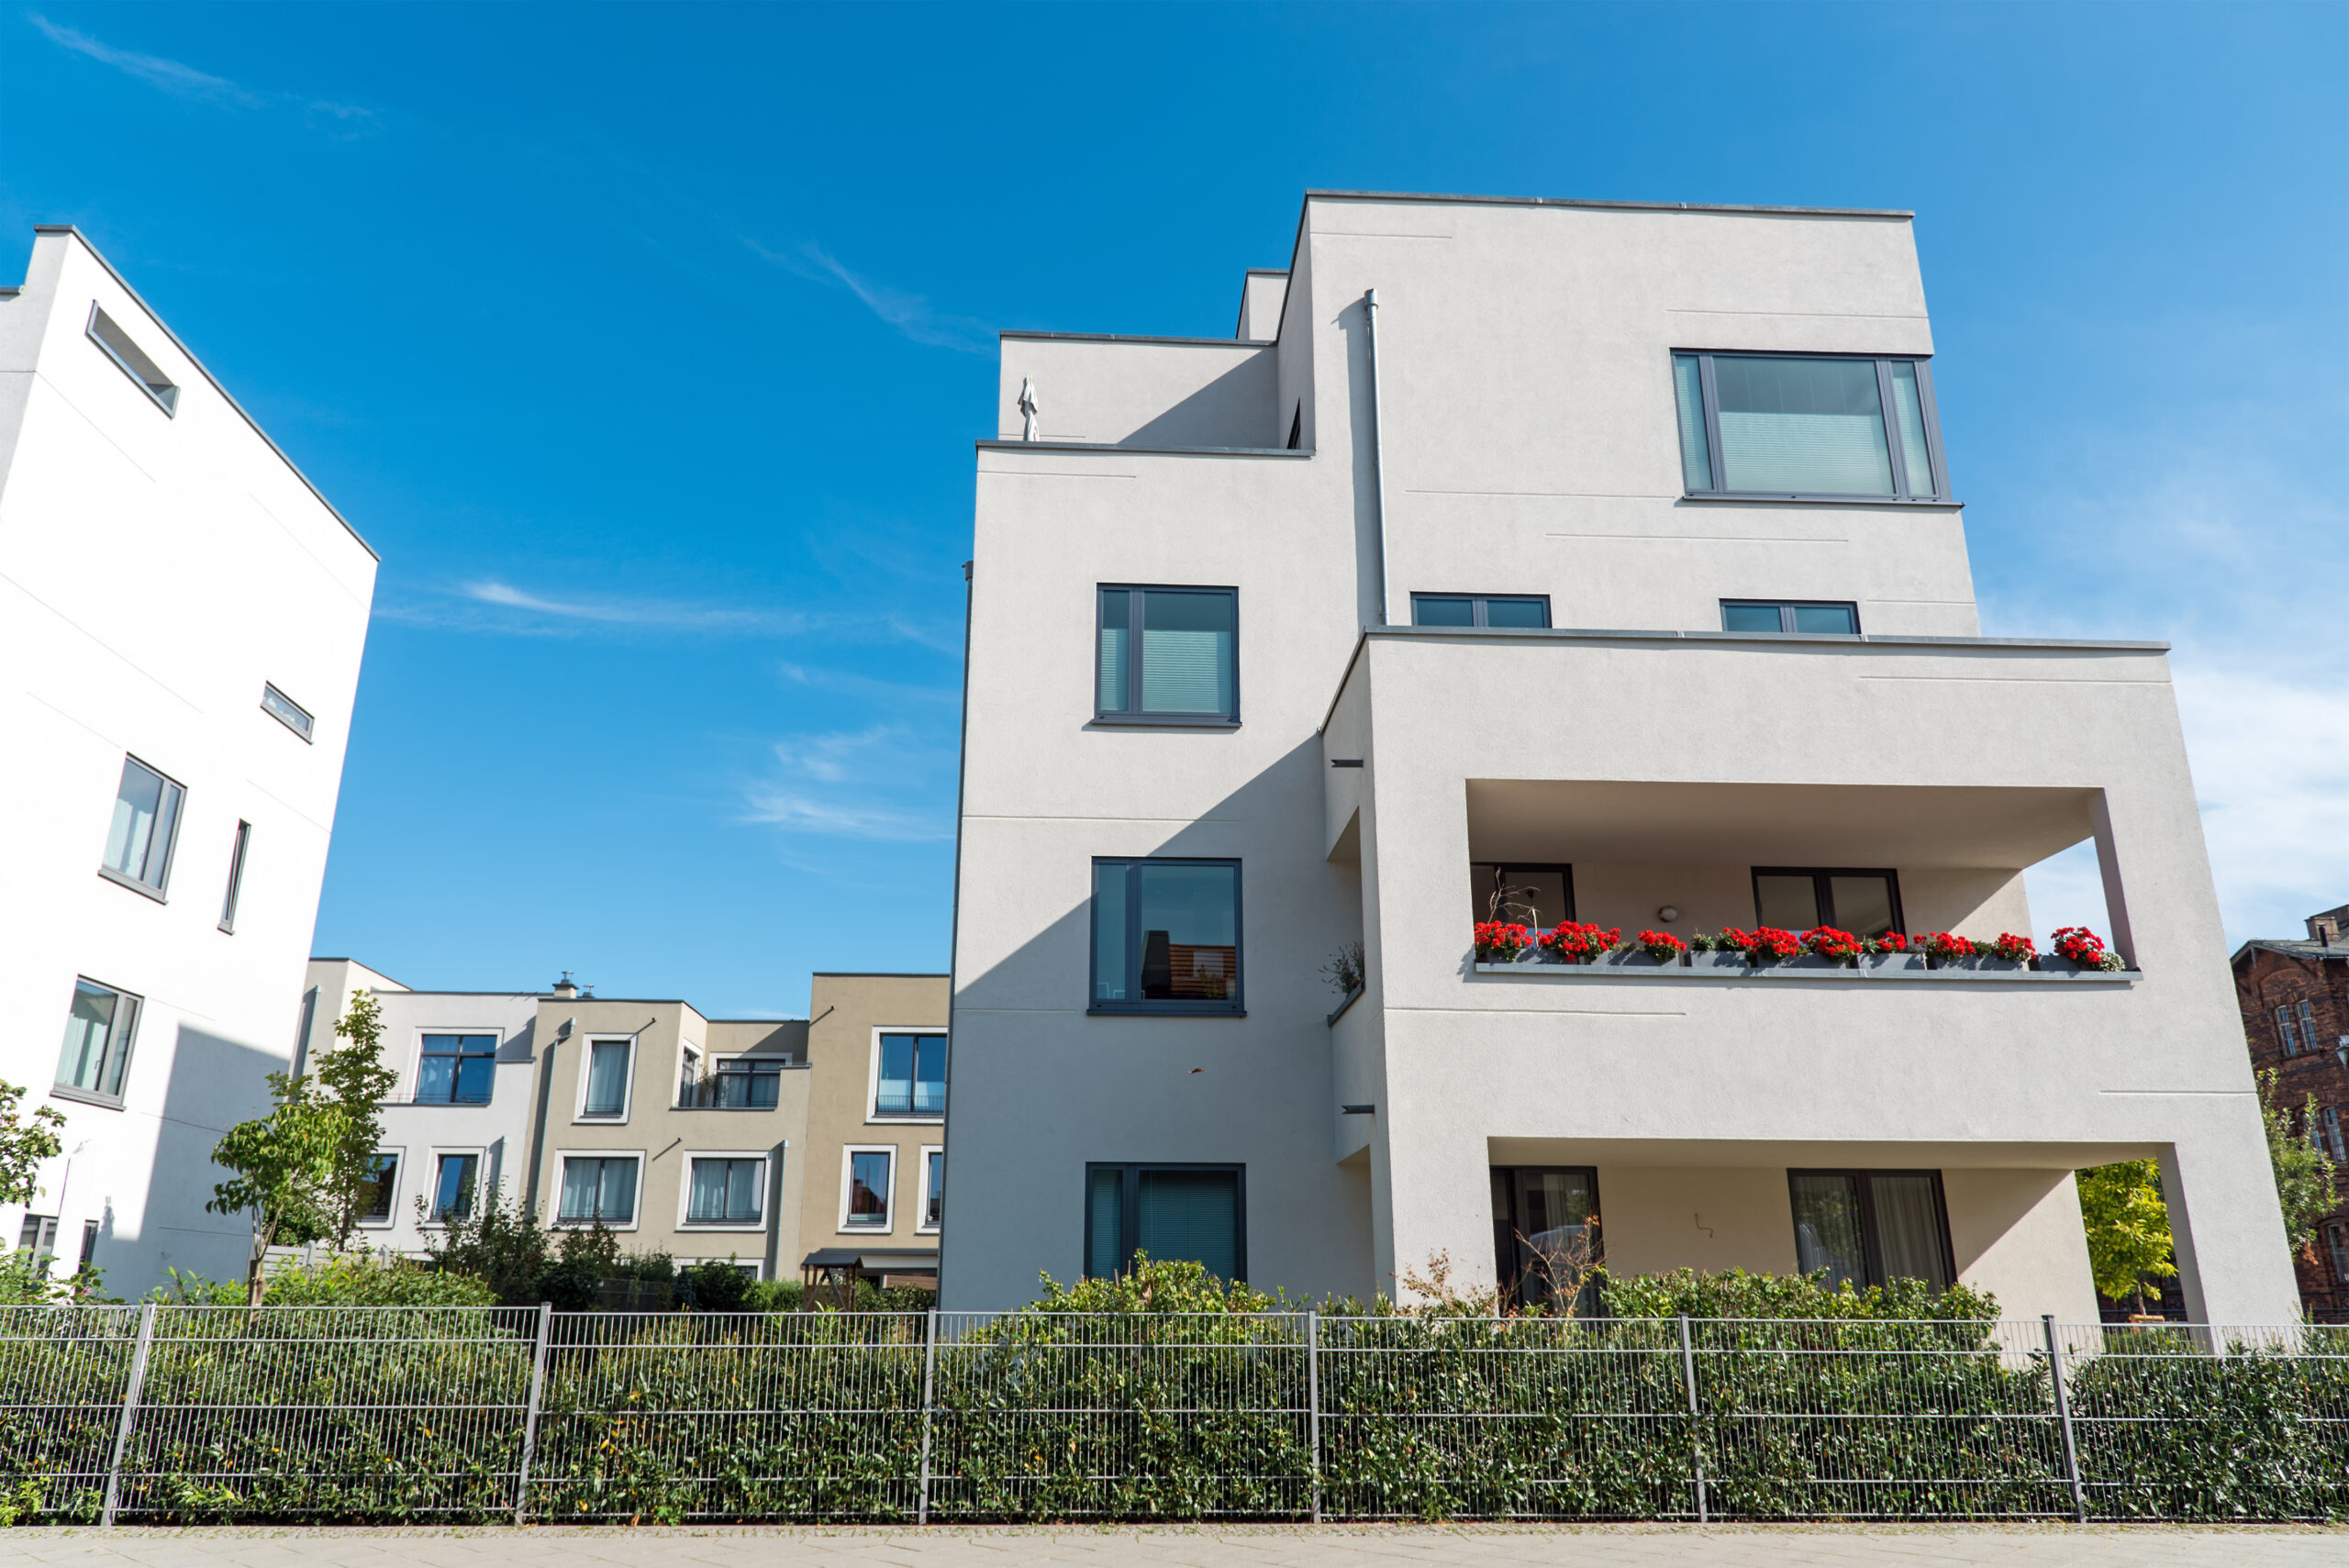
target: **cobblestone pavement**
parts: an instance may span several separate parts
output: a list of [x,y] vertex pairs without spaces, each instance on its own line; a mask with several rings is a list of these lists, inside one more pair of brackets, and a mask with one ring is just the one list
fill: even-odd
[[932,1529],[755,1528],[298,1529],[30,1529],[0,1530],[0,1563],[75,1564],[95,1568],[491,1568],[495,1565],[616,1564],[622,1568],[1007,1568],[1024,1563],[1081,1564],[1100,1568],[1313,1568],[1341,1564],[1465,1564],[1508,1568],[1797,1568],[1888,1563],[1906,1568],[2295,1568],[2349,1564],[2349,1530],[2279,1528],[1993,1526],[1975,1527],[1443,1527],[941,1528]]

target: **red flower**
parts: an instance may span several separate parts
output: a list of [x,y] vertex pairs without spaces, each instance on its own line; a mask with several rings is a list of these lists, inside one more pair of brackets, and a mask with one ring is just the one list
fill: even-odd
[[1803,947],[1815,955],[1847,963],[1854,962],[1862,951],[1860,940],[1853,934],[1834,928],[1820,926],[1804,933],[1800,939]]
[[1871,940],[1868,945],[1868,951],[1879,953],[1900,953],[1908,951],[1910,946],[1910,939],[1898,932],[1886,932]]
[[1804,939],[1797,934],[1781,929],[1762,927],[1750,933],[1731,933],[1747,939],[1742,945],[1752,959],[1766,961],[1787,960],[1798,956],[1802,950]]
[[1676,959],[1677,955],[1687,951],[1687,944],[1672,933],[1643,929],[1638,935],[1638,945],[1650,956],[1660,962],[1669,962]]
[[2107,948],[2101,938],[2087,928],[2061,928],[2054,933],[2052,943],[2054,953],[2084,968],[2117,970],[2122,967],[2122,961]]
[[1972,940],[1946,931],[1927,933],[1921,940],[1932,958],[1938,960],[1945,960],[1976,955],[1980,950]]
[[1479,922],[1475,927],[1474,937],[1477,957],[1481,960],[1495,958],[1509,960],[1531,944],[1531,935],[1522,924],[1497,922]]
[[1539,943],[1543,950],[1569,963],[1587,963],[1617,946],[1621,935],[1620,929],[1602,929],[1593,925],[1565,921],[1540,936]]
[[2036,956],[2035,948],[2032,939],[2009,932],[2002,932],[1992,945],[1992,950],[1999,959],[2010,961],[2027,961]]

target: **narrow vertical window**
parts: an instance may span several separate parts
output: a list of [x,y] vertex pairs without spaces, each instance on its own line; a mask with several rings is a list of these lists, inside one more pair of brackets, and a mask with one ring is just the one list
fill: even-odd
[[126,756],[100,873],[161,898],[165,890],[185,792],[181,785],[134,758]]
[[1709,445],[1707,435],[1698,357],[1693,354],[1675,354],[1674,373],[1685,488],[1690,492],[1707,492],[1714,489]]
[[1125,589],[1099,589],[1099,630],[1097,708],[1103,715],[1128,712],[1129,646],[1130,636],[1130,592]]
[[374,1156],[372,1170],[361,1187],[360,1223],[370,1225],[388,1224],[392,1219],[397,1184],[399,1156],[395,1153],[380,1153]]
[[2276,1009],[2274,1016],[2280,1042],[2285,1055],[2288,1057],[2299,1053],[2291,1008],[2288,1005]]
[[932,1149],[925,1151],[926,1174],[923,1216],[920,1229],[936,1231],[942,1227],[943,1187],[946,1158],[942,1150]]
[[433,1218],[443,1219],[452,1216],[462,1218],[471,1216],[480,1157],[473,1153],[459,1154],[443,1154],[439,1157],[434,1196],[430,1211]]
[[891,1227],[890,1211],[894,1148],[851,1148],[846,1153],[847,1186],[841,1229],[887,1231]]
[[1893,361],[1888,363],[1907,482],[1906,492],[1914,496],[1931,496],[1938,494],[1926,434],[1925,421],[1916,364],[1908,361]]
[[583,1118],[618,1118],[626,1116],[632,1040],[597,1040],[590,1041],[586,1082],[581,1113]]
[[2311,1005],[2308,1000],[2301,1000],[2298,1005],[2298,1009],[2301,1038],[2306,1050],[2312,1052],[2319,1049],[2317,1029]]
[[218,924],[220,931],[233,933],[251,829],[250,822],[239,821],[236,828],[222,911]]

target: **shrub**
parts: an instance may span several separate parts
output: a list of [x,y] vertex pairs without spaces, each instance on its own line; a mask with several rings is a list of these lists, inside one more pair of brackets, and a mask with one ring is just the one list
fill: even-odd
[[[313,1264],[289,1260],[262,1274],[263,1305],[272,1307],[485,1307],[498,1304],[495,1291],[481,1279],[381,1253],[331,1253]],[[217,1281],[170,1270],[170,1284],[151,1291],[148,1298],[161,1304],[227,1307],[246,1305],[249,1288],[244,1281]]]

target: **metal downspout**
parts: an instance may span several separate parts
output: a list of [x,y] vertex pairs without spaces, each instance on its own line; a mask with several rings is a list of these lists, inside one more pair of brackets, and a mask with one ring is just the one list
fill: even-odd
[[1366,330],[1365,340],[1371,399],[1370,457],[1374,480],[1374,498],[1377,536],[1377,624],[1389,625],[1386,508],[1380,435],[1383,419],[1375,340],[1378,305],[1375,288],[1365,291]]

